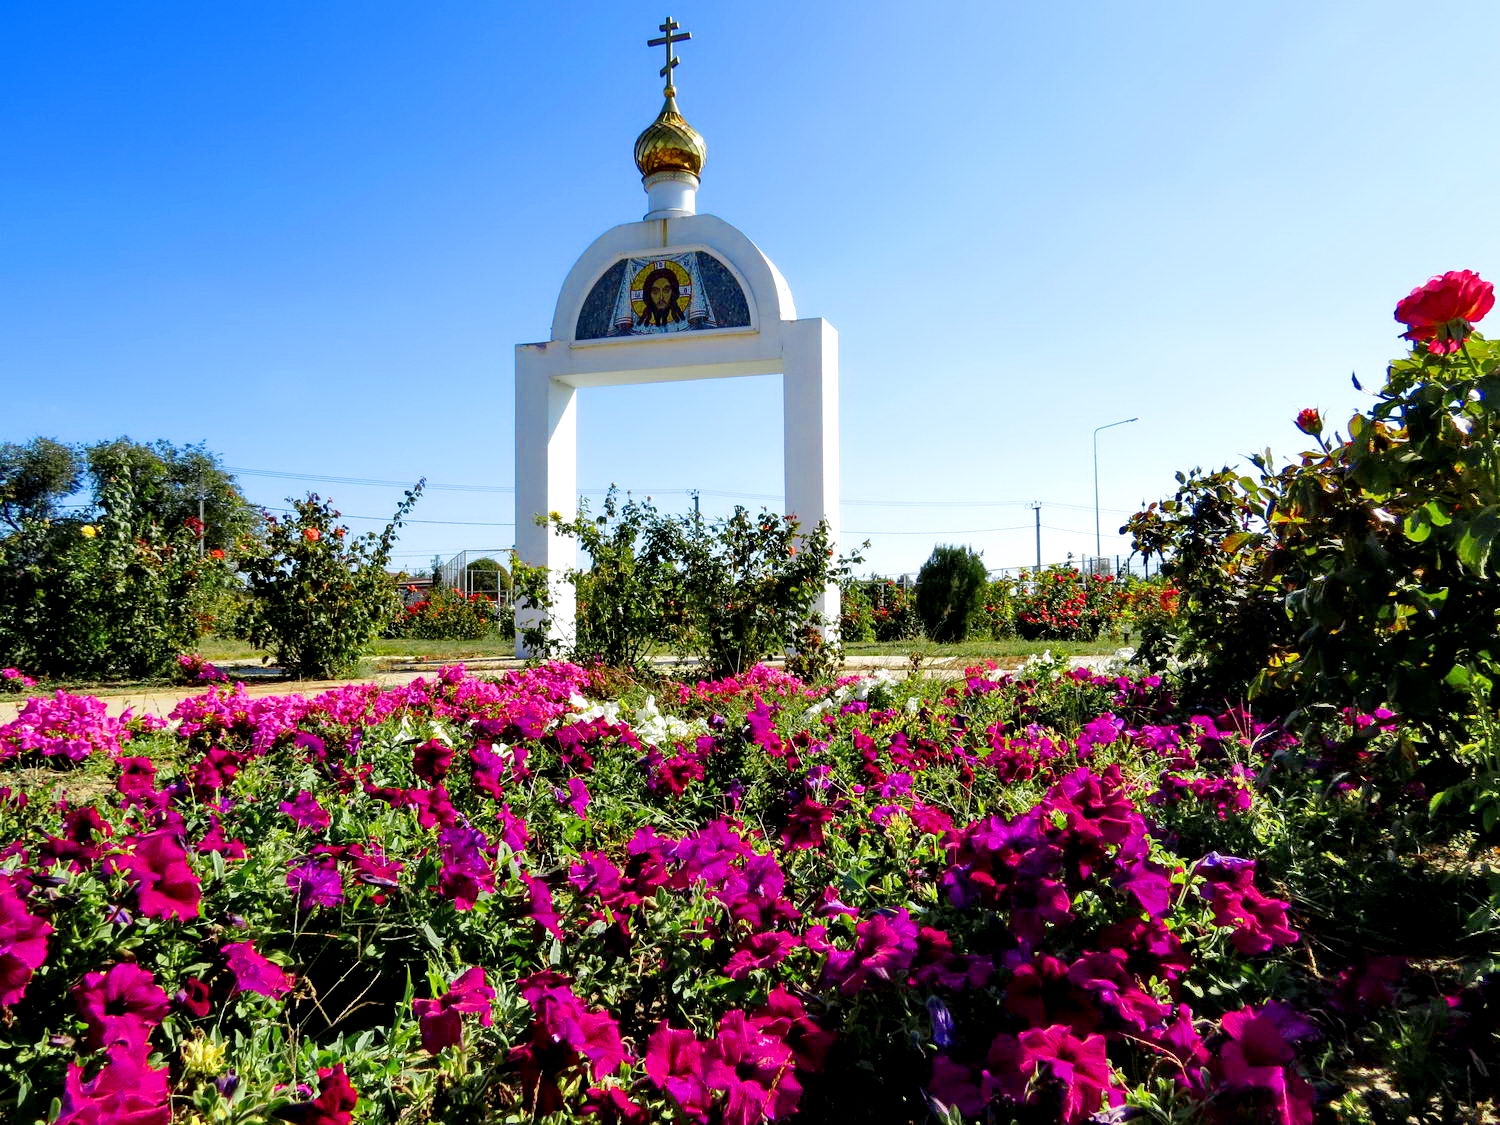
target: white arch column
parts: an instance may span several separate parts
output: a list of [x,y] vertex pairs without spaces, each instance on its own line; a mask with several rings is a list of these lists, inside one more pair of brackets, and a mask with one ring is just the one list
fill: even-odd
[[[840,539],[839,512],[838,338],[836,330],[822,317],[786,322],[782,336],[783,376],[784,499],[786,513],[795,515],[805,527],[813,527],[821,518],[828,523],[831,543],[837,551]],[[823,619],[825,638],[837,632],[841,598],[836,584],[828,584],[812,611]]]
[[516,546],[518,557],[528,565],[547,567],[553,604],[549,614],[536,607],[516,605],[516,656],[536,656],[522,640],[522,630],[538,628],[546,619],[549,638],[566,645],[573,642],[577,592],[562,576],[576,565],[576,545],[571,537],[558,534],[550,524],[538,524],[537,517],[556,511],[571,520],[577,511],[577,409],[575,388],[553,377],[549,343],[517,345],[515,353],[515,412],[517,440],[515,444]]

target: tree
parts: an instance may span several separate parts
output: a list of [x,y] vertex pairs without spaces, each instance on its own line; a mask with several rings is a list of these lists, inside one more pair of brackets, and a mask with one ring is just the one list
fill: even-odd
[[983,598],[988,582],[988,574],[981,557],[968,547],[938,545],[919,572],[917,580],[916,607],[928,637],[936,643],[958,643],[966,638],[973,622],[981,614]]
[[86,447],[83,452],[97,505],[103,481],[128,470],[139,504],[162,528],[189,526],[200,536],[204,550],[229,550],[257,529],[259,515],[246,501],[232,477],[220,467],[218,458],[201,444],[178,447],[161,440],[143,445],[124,437]]
[[23,521],[29,519],[45,520],[55,516],[60,501],[79,489],[82,476],[82,464],[76,451],[71,447],[47,438],[37,437],[25,445],[10,443],[0,444],[0,518],[12,531],[19,530]]

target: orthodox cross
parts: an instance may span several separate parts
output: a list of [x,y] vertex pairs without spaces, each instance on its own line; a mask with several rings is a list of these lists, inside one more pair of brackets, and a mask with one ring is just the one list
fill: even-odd
[[666,88],[664,92],[668,96],[675,96],[675,91],[672,80],[672,71],[678,66],[680,61],[673,52],[673,45],[691,39],[691,33],[685,32],[676,35],[672,34],[681,27],[669,15],[659,29],[664,33],[663,37],[648,40],[649,47],[665,46],[666,64],[659,72],[662,77],[666,79]]

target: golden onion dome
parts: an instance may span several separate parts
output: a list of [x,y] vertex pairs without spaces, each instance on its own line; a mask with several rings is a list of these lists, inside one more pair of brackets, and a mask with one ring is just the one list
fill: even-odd
[[656,119],[638,136],[634,150],[635,161],[644,179],[661,172],[686,172],[700,177],[706,157],[706,141],[681,115],[675,101],[675,92],[669,86],[663,107]]

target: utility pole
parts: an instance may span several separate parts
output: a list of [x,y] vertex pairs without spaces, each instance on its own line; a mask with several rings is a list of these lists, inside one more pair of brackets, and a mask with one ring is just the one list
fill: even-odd
[[199,528],[198,539],[198,553],[200,557],[205,553],[206,528],[205,519],[205,494],[201,487],[197,495]]
[[693,489],[689,491],[692,498],[694,511],[694,519],[695,523],[701,523],[700,502],[700,497],[698,489]]
[[1039,501],[1031,504],[1035,517],[1035,571],[1039,576],[1041,568],[1041,558],[1040,515],[1041,505]]

